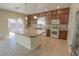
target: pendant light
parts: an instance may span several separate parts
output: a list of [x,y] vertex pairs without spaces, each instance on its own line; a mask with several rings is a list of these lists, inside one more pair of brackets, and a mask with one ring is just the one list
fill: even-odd
[[[36,15],[32,18],[37,19],[37,16]],[[37,13],[37,3],[36,6],[35,10]]]
[[37,19],[37,16],[34,16],[34,19]]
[[60,14],[60,6],[58,4],[57,9],[57,13]]
[[[27,8],[27,3],[24,3],[25,8]],[[26,15],[25,20],[28,20],[28,17]]]
[[27,20],[29,18],[27,17],[24,19]]

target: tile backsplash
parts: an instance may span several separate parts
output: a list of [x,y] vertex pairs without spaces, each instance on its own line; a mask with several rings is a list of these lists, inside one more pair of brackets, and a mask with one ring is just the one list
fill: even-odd
[[[62,30],[67,31],[68,29],[68,24],[58,24],[54,25],[50,24],[46,24],[46,28],[52,28]],[[31,24],[31,27],[38,28],[37,24]]]
[[66,24],[60,24],[60,30],[66,30],[67,32],[68,28],[68,25]]

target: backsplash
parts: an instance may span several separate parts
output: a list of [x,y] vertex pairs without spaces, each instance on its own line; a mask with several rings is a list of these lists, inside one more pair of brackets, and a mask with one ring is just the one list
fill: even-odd
[[67,31],[68,29],[68,25],[66,24],[60,24],[60,30],[64,30]]
[[[60,24],[60,25],[58,24],[54,25],[50,24],[46,24],[46,26],[44,27],[49,28],[53,28],[66,31],[68,30],[68,25],[66,24]],[[37,24],[31,24],[30,28],[31,27],[38,28]]]

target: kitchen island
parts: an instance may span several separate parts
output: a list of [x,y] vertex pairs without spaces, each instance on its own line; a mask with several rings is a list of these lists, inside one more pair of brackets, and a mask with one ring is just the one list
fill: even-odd
[[41,43],[40,43],[42,36],[43,33],[45,33],[45,30],[35,29],[26,29],[24,33],[25,34],[22,34],[16,33],[16,42],[21,45],[29,49],[30,50],[32,50],[38,47]]

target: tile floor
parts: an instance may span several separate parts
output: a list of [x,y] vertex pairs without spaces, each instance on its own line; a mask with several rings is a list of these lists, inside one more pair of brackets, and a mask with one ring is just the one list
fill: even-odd
[[69,55],[68,52],[68,46],[66,40],[59,39],[49,38],[51,37],[42,36],[41,43],[41,45],[37,48],[35,50],[31,51],[24,47],[16,43],[16,39],[14,38],[8,39],[0,38],[0,56],[68,56]]

